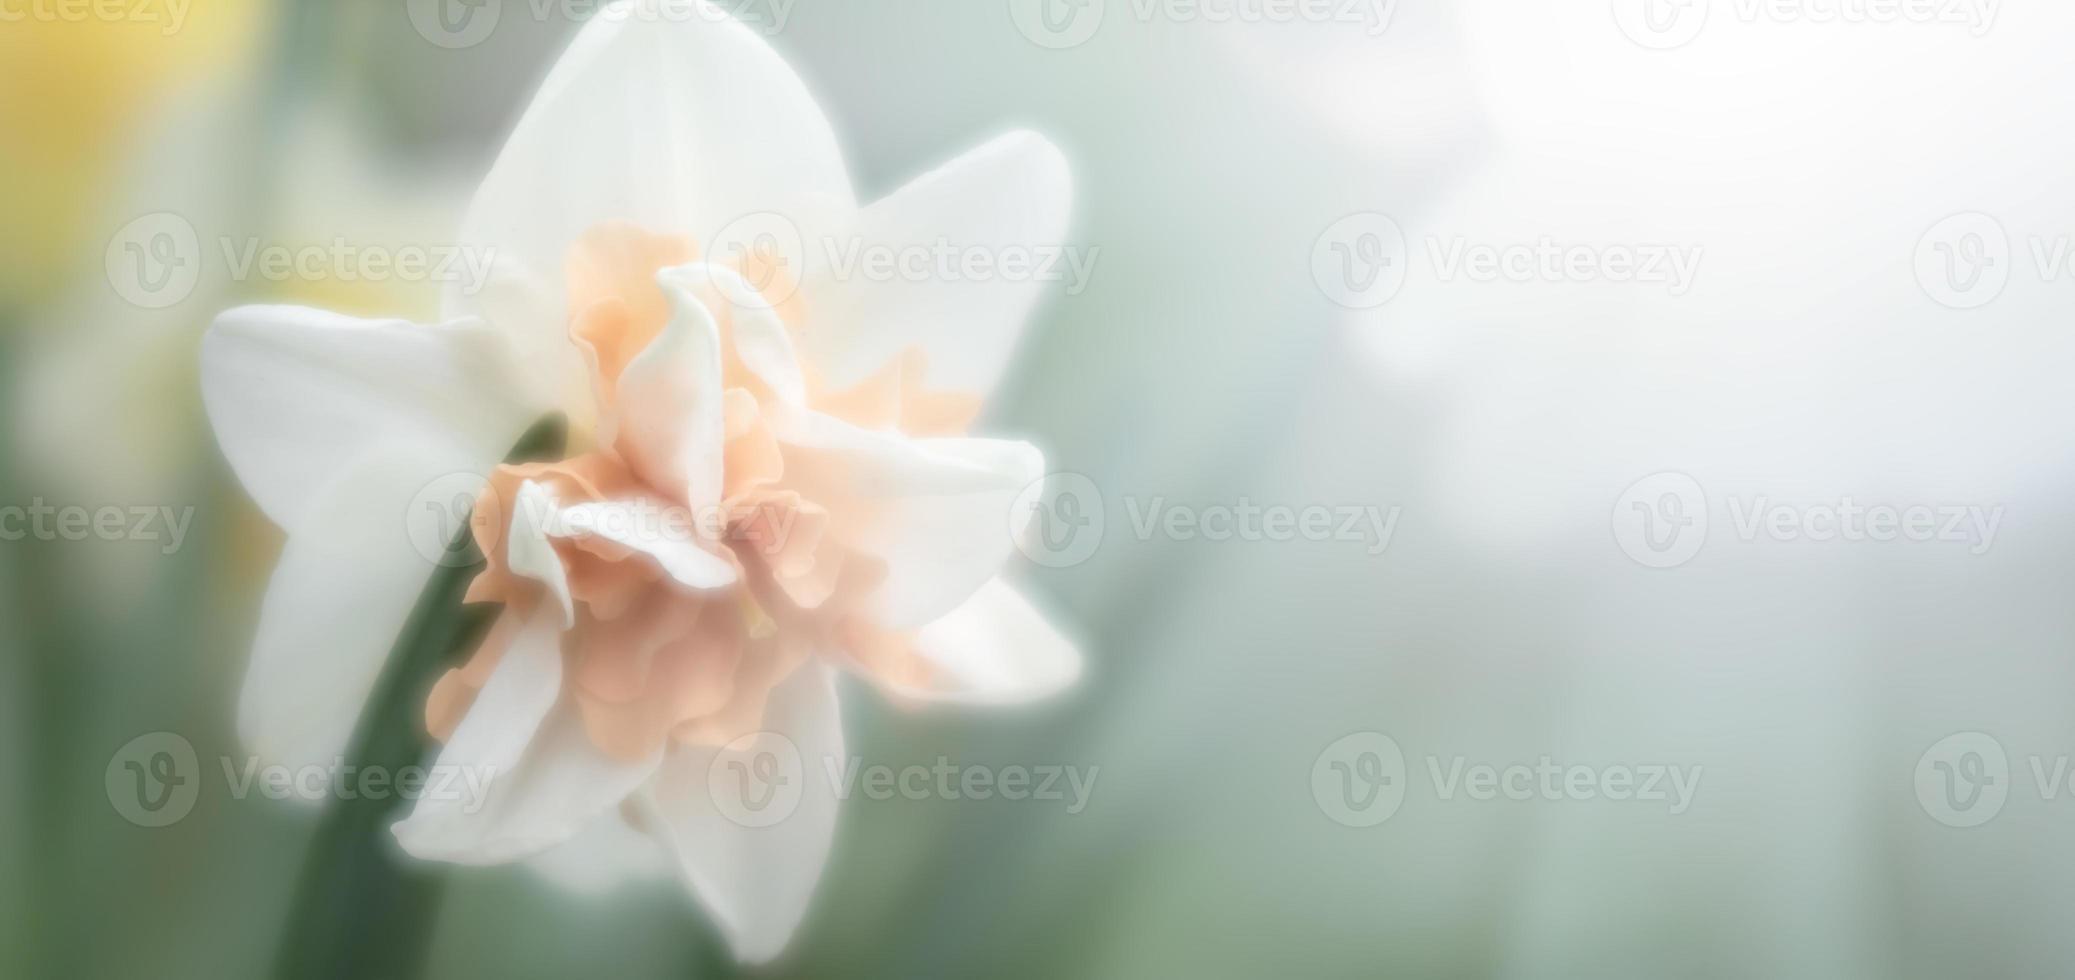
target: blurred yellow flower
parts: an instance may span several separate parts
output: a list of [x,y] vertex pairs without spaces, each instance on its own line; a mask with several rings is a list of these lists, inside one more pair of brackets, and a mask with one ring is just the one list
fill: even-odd
[[258,0],[123,0],[5,0],[0,3],[0,131],[11,135],[0,147],[0,226],[15,230],[0,240],[0,303],[19,303],[45,296],[71,271],[89,237],[95,188],[105,184],[125,156],[124,141],[158,97],[201,72],[225,73],[236,70],[250,55],[266,6]]

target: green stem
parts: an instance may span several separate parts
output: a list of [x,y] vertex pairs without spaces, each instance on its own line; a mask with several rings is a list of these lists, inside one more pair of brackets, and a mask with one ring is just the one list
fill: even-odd
[[[277,961],[276,975],[284,978],[359,977],[407,978],[421,974],[445,880],[443,866],[413,861],[399,852],[387,830],[408,802],[392,794],[382,797],[332,800],[311,843]],[[461,603],[468,585],[484,563],[465,522],[408,617],[354,733],[346,759],[353,772],[381,769],[394,781],[398,771],[427,763],[433,748],[420,721],[426,696],[433,682],[488,630],[494,611]],[[520,438],[507,462],[560,458],[566,435],[562,418],[550,415]]]

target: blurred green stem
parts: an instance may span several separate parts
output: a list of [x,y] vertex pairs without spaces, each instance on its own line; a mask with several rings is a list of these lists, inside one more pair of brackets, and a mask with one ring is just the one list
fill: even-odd
[[[407,802],[394,795],[333,800],[312,842],[277,960],[276,976],[298,979],[376,977],[399,980],[421,974],[445,879],[442,866],[412,861],[399,852],[388,831]],[[494,613],[486,608],[463,606],[462,596],[484,561],[464,523],[411,612],[356,728],[346,759],[352,773],[376,769],[391,774],[426,763],[433,749],[420,721],[426,694],[435,679],[484,634]],[[566,438],[565,424],[558,415],[537,422],[517,443],[507,462],[559,458]]]

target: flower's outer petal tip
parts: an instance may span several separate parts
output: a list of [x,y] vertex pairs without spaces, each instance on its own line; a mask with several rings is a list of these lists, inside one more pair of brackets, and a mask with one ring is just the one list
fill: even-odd
[[296,527],[292,528],[264,593],[239,698],[236,723],[242,745],[265,763],[298,767],[331,765],[347,746],[364,704],[412,607],[434,568],[432,557],[420,551],[400,526],[423,491],[425,473],[444,460],[427,458],[408,442],[380,446],[373,452],[337,464],[341,474],[303,501]]
[[984,148],[1024,162],[1024,173],[1028,186],[1018,190],[1033,190],[1041,193],[1041,200],[1051,203],[1055,210],[1053,220],[1062,234],[1072,205],[1073,180],[1070,162],[1064,151],[1043,134],[1030,129],[1016,129],[996,138]]
[[[851,227],[858,240],[915,249],[942,242],[957,243],[972,256],[1002,262],[999,273],[973,277],[950,273],[883,282],[857,276],[817,277],[803,287],[810,309],[837,311],[839,322],[823,330],[808,357],[833,384],[854,384],[906,349],[917,348],[926,354],[931,388],[984,395],[992,391],[1008,366],[1033,309],[1064,280],[1069,292],[1078,292],[1093,275],[1099,249],[1073,249],[1066,240],[1071,214],[1072,176],[1067,156],[1046,138],[1026,129],[1005,133],[919,176],[858,212]],[[1012,257],[1028,264],[1024,272],[1010,273]]]
[[574,600],[562,561],[551,542],[557,505],[550,491],[544,486],[532,480],[522,482],[515,496],[512,516],[506,539],[506,562],[513,573],[540,583],[555,598],[563,631],[573,628],[576,622]]
[[[645,794],[638,796],[648,827],[673,855],[681,876],[743,963],[767,963],[782,953],[805,918],[832,847],[839,804],[830,770],[846,763],[834,674],[827,667],[809,664],[773,690],[765,723],[771,732],[785,736],[774,750],[760,743],[749,752],[686,746],[675,747]],[[774,751],[787,781],[768,785],[753,781],[755,753]],[[778,792],[797,784],[797,794]]]
[[476,194],[464,223],[463,242],[506,250],[534,269],[556,269],[585,230],[613,220],[688,233],[701,241],[748,213],[799,215],[814,205],[849,211],[856,203],[838,138],[810,89],[760,32],[704,0],[689,8],[682,0],[622,2],[594,15],[549,72]]
[[996,706],[1028,703],[1053,697],[1075,687],[1084,672],[1084,659],[1079,645],[1054,625],[1055,621],[1025,595],[999,579],[990,581],[961,607],[922,628],[916,637],[915,649],[935,670],[929,686],[894,688],[897,694],[921,700]]
[[666,880],[670,877],[670,857],[653,837],[634,827],[616,813],[598,819],[569,840],[544,851],[527,862],[527,868],[561,889],[586,897],[607,896],[623,886]]
[[466,864],[494,864],[534,857],[592,829],[648,780],[661,760],[660,752],[633,761],[608,757],[591,742],[574,707],[558,698],[561,687],[559,632],[543,617],[528,627],[528,637],[509,651],[439,757],[435,770],[443,775],[445,792],[427,793],[392,831],[402,848],[419,858]]
[[343,466],[394,447],[409,452],[425,465],[421,484],[450,473],[488,468],[539,413],[516,383],[505,339],[479,320],[461,320],[433,327],[396,320],[361,319],[314,309],[285,306],[245,306],[222,312],[204,334],[200,351],[200,385],[204,407],[219,447],[248,494],[276,524],[293,533],[311,510],[310,501],[344,474]]

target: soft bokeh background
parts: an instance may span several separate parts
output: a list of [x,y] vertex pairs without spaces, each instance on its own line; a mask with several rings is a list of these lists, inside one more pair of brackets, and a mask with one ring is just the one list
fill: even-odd
[[[1719,1],[1699,37],[1667,51],[1632,42],[1606,0],[1401,0],[1381,34],[1357,24],[1213,23],[1114,0],[1086,43],[1054,50],[1018,32],[1008,0],[754,0],[748,6],[828,106],[865,199],[1011,125],[1048,133],[1077,171],[1076,243],[1102,249],[1091,287],[1043,306],[989,427],[1027,435],[1100,488],[1110,531],[1084,565],[1019,573],[1086,637],[1090,670],[1070,696],[1021,714],[904,713],[858,697],[845,703],[852,746],[868,762],[1067,763],[1101,769],[1091,803],[852,800],[814,911],[776,975],[2039,977],[2075,974],[2075,794],[2033,778],[2075,752],[2075,275],[2041,276],[2029,245],[2075,234],[2075,71],[2064,54],[2075,12],[2056,0],[2006,0],[1990,27],[1744,18]],[[205,760],[239,755],[231,720],[258,596],[280,536],[246,501],[217,456],[194,391],[195,344],[214,310],[259,298],[427,318],[435,302],[426,284],[235,280],[213,261],[184,303],[140,310],[111,287],[104,251],[132,218],[175,211],[203,237],[391,246],[442,242],[524,100],[577,22],[514,2],[488,41],[461,51],[428,44],[399,4],[206,0],[171,34],[162,23],[0,21],[0,503],[194,507],[185,543],[0,541],[0,933],[10,975],[212,977],[264,974],[315,818],[308,808],[211,790],[173,827],[134,827],[110,804],[103,769],[135,735],[179,732]],[[688,899],[671,886],[577,899],[513,867],[455,872],[439,924],[431,975],[718,975],[734,969]],[[1479,242],[1686,243],[1706,250],[1690,293],[1616,282],[1443,282],[1421,244],[1460,236]],[[1838,500],[2005,508],[1991,549],[1935,542],[1738,540],[1723,501],[1761,497],[1797,506]],[[1169,502],[1403,507],[1391,546],[1137,538],[1127,505]],[[1703,767],[1693,807],[1601,800],[1441,799],[1426,771],[1460,756],[1476,762]],[[1717,527],[1695,560],[1647,569],[1622,553],[1611,516],[1629,484],[1660,471],[1690,474],[1709,494]],[[1912,271],[1920,237],[1948,214],[1993,213],[2012,236],[2007,290],[1978,311],[1940,306]],[[1360,211],[1393,215],[1413,241],[1402,292],[1371,311],[1337,306],[1312,275],[1321,231]],[[1982,827],[1948,827],[1917,790],[1919,757],[1943,737],[1972,730],[2008,751],[2007,804]],[[1326,746],[1360,731],[1389,734],[1405,751],[1404,806],[1379,827],[1344,826],[1311,778]]]

